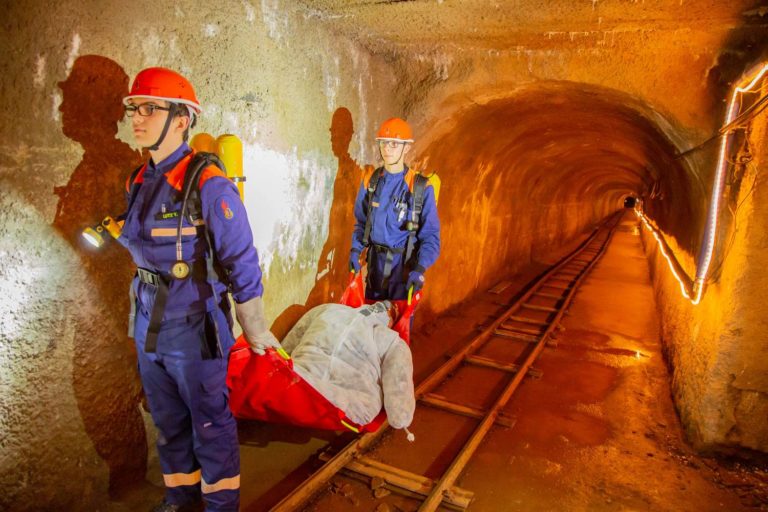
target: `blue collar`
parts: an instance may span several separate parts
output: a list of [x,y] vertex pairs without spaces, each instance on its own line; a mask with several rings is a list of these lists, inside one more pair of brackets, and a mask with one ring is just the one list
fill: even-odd
[[157,165],[150,159],[144,175],[154,176],[166,173],[174,167],[185,155],[192,150],[186,142],[183,142],[177,149],[161,162]]

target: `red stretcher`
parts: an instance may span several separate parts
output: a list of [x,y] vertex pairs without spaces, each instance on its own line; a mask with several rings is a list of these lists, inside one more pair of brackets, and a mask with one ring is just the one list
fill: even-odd
[[[383,409],[372,422],[366,425],[359,425],[347,418],[344,412],[330,402],[294,371],[292,359],[283,356],[273,349],[268,349],[264,355],[254,354],[241,334],[230,353],[227,381],[229,392],[229,405],[236,418],[294,425],[327,430],[351,430],[355,432],[376,432],[387,417]],[[393,301],[402,312],[393,328],[406,343],[410,344],[410,329],[411,317],[421,297],[421,292],[417,292],[410,301],[406,300]],[[362,276],[360,272],[350,280],[340,302],[351,307],[359,307],[364,304],[373,302],[364,299]]]

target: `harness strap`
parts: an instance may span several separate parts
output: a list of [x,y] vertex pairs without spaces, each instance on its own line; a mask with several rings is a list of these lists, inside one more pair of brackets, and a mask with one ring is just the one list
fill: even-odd
[[128,211],[130,211],[137,196],[138,190],[142,184],[135,181],[142,168],[147,164],[143,164],[133,170],[129,178],[129,187],[128,206],[126,210],[126,216]]
[[420,219],[423,206],[426,187],[428,179],[420,173],[415,176],[412,195],[413,203],[412,213],[407,225],[409,233],[406,245],[406,250],[404,262],[404,272],[410,263],[416,244],[416,237],[420,224]]
[[384,168],[382,167],[372,173],[367,189],[368,208],[366,221],[363,238],[363,243],[366,248],[369,244],[369,239],[372,228],[373,208],[373,199],[378,183],[384,172]]
[[390,279],[392,272],[393,263],[395,254],[402,254],[406,249],[402,247],[396,248],[380,244],[372,243],[371,244],[375,252],[385,252],[385,261],[382,278],[382,286],[384,289],[388,289]]
[[[214,153],[196,153],[195,160],[200,159],[200,165],[195,167],[192,173],[186,173],[182,191],[188,191],[188,202],[185,210],[181,212],[181,216],[187,216],[189,222],[192,223],[203,216],[199,182],[203,170],[212,164],[225,172],[225,166]],[[206,226],[201,226],[207,246],[205,251],[206,279],[211,291],[211,297],[206,301],[208,310],[213,311],[225,303],[228,311],[229,305],[226,297],[222,300],[216,295],[215,282],[220,281],[228,284],[226,272],[219,271],[220,267],[215,256],[215,250],[209,231]],[[223,352],[219,327],[215,319],[209,325],[216,343],[216,355],[210,353],[213,347],[203,346],[203,358],[223,357]]]
[[[158,273],[150,273],[157,277],[155,286],[156,290],[154,303],[151,314],[146,336],[145,349],[146,353],[156,353],[158,335],[160,331],[166,303],[169,293],[168,281],[165,277]],[[138,276],[143,280],[141,271]],[[147,272],[145,269],[139,269]]]

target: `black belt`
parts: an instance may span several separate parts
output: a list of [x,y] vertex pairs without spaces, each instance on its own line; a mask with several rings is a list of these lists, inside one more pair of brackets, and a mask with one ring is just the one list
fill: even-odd
[[159,273],[146,269],[140,267],[136,270],[140,281],[157,287],[160,282],[160,277]]

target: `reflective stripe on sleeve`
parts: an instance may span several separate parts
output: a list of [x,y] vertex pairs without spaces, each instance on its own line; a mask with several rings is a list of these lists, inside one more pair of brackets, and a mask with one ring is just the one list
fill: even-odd
[[175,487],[189,485],[197,485],[201,480],[201,470],[199,469],[191,473],[183,473],[163,474],[164,483],[166,487]]
[[201,486],[202,493],[206,494],[224,490],[238,490],[240,487],[240,474],[232,477],[222,479],[214,483],[210,484],[206,483],[203,479]]

